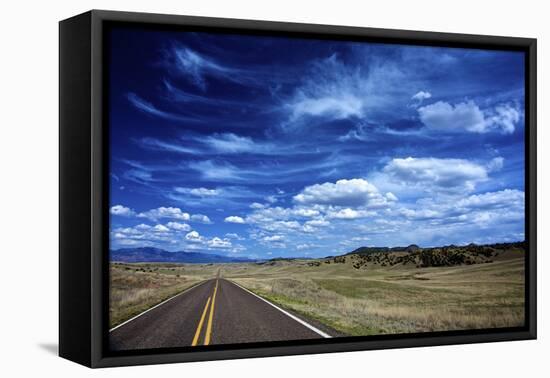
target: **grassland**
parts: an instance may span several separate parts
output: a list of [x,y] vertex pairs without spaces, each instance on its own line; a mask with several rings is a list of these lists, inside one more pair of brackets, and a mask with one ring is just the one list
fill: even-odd
[[131,264],[112,264],[111,325],[114,325],[171,295],[204,279],[213,277],[220,266],[223,276],[294,312],[318,321],[346,335],[367,335],[521,326],[524,321],[524,252],[516,248],[496,253],[475,263],[450,266],[423,266],[419,264],[388,264],[387,261],[401,261],[398,254],[380,259],[357,255],[315,260],[279,260],[260,263],[205,265]]

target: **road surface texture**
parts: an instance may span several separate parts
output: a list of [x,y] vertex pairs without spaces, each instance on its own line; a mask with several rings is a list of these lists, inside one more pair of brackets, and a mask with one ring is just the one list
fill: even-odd
[[221,278],[215,278],[203,282],[111,330],[109,339],[112,350],[124,350],[175,347],[202,345],[244,343],[256,342],[321,338],[330,336],[323,332],[283,311],[232,282]]

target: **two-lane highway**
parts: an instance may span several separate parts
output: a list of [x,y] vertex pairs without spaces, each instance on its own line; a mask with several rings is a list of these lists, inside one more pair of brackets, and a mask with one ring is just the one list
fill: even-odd
[[232,282],[221,278],[215,278],[204,282],[183,292],[154,308],[111,330],[110,335],[110,345],[113,350],[123,350],[220,344],[291,340],[330,337],[329,335]]

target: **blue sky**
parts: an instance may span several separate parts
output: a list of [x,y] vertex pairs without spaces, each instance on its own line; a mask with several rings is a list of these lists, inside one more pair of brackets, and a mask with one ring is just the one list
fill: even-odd
[[110,87],[111,187],[110,248],[153,246],[171,251],[184,250],[257,258],[335,255],[363,246],[440,245],[524,240],[524,53],[513,52],[218,34],[114,29],[111,35]]

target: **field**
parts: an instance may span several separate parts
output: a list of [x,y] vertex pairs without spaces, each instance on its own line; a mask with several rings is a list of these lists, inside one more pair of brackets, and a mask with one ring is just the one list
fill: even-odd
[[487,255],[466,256],[459,265],[436,266],[438,261],[449,263],[430,252],[432,264],[425,264],[425,256],[419,256],[414,260],[406,252],[362,255],[358,254],[313,260],[275,260],[258,263],[224,264],[130,264],[113,263],[111,267],[111,327],[172,295],[207,278],[212,278],[219,267],[223,277],[234,281],[271,301],[308,319],[314,319],[343,335],[367,335],[520,326],[524,321],[524,253],[522,249],[512,248]]

